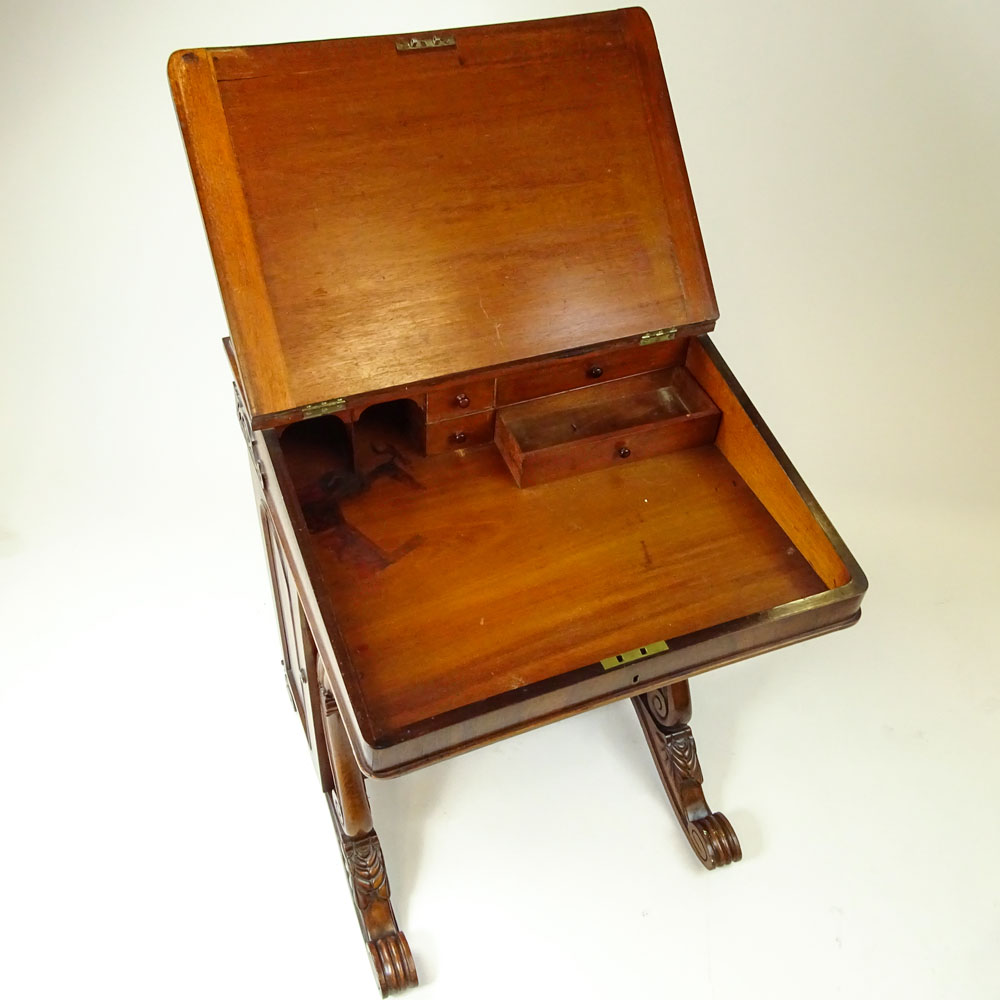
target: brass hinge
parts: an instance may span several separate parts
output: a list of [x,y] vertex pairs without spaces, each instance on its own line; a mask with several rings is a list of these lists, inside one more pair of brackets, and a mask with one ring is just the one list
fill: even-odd
[[344,410],[347,404],[345,398],[341,397],[324,402],[306,405],[301,410],[303,419],[309,419]]
[[455,37],[434,35],[429,37],[414,37],[395,41],[396,50],[400,52],[408,52],[439,48],[456,47]]
[[640,346],[646,346],[651,344],[669,341],[675,339],[677,332],[677,328],[670,328],[653,331],[642,334],[639,342]]
[[659,641],[611,657],[605,658],[600,661],[604,670],[610,670],[635,661],[644,659],[660,653],[668,651],[668,645],[666,641]]

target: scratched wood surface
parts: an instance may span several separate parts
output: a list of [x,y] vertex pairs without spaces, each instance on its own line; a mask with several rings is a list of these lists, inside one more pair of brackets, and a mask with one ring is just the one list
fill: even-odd
[[380,474],[365,485],[355,481],[333,505],[314,487],[327,468],[346,468],[318,437],[306,442],[300,428],[286,435],[285,453],[300,490],[324,577],[375,727],[384,732],[591,663],[613,654],[717,624],[825,590],[824,585],[720,452],[711,445],[522,490],[516,488],[495,447],[419,459],[398,439]]
[[[234,49],[198,50],[173,58],[170,69],[195,173],[214,170],[209,145],[228,168],[214,184],[200,183],[203,211],[213,234],[223,295],[250,318],[233,326],[233,341],[255,415],[639,335],[646,331],[715,319],[717,310],[652,29],[644,11],[634,9],[537,22],[455,30],[452,48],[400,54],[392,36]],[[237,229],[257,281],[242,284],[230,266],[225,233]]]

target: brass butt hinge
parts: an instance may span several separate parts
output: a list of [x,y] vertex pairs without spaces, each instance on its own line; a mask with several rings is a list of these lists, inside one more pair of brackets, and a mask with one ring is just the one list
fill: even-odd
[[617,655],[605,658],[600,661],[605,671],[609,670],[668,651],[668,645],[666,641],[659,641]]
[[333,413],[344,410],[347,404],[345,398],[341,397],[320,403],[310,404],[303,407],[301,411],[303,419],[308,419]]
[[675,339],[677,334],[677,328],[670,328],[653,331],[642,334],[639,342],[640,346],[645,346]]
[[451,47],[456,47],[455,37],[434,35],[427,37],[413,37],[397,40],[395,44],[397,52],[410,52]]

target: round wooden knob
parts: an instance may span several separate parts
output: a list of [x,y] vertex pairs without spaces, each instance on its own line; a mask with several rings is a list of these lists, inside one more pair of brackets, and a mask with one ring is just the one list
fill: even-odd
[[630,449],[626,446],[623,446],[618,449],[618,456],[624,459],[630,457],[631,453]]
[[452,441],[457,444],[465,443],[466,439],[466,433],[462,430],[451,435]]
[[594,378],[600,378],[603,374],[603,370],[599,365],[594,365],[588,369],[587,373],[589,377]]
[[458,406],[462,408],[467,408],[470,404],[470,399],[467,394],[461,393],[456,396],[455,401]]

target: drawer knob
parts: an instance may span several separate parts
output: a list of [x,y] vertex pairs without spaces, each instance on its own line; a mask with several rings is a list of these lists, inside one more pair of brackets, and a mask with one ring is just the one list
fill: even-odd
[[465,442],[467,436],[464,431],[459,431],[452,434],[450,439],[457,444],[461,444]]
[[460,393],[455,398],[456,404],[461,408],[467,408],[470,404],[470,399],[468,395],[464,393]]
[[594,365],[589,368],[587,373],[589,377],[596,379],[596,378],[600,378],[603,374],[603,368],[597,365]]
[[618,456],[624,459],[630,457],[631,453],[630,449],[626,446],[623,446],[618,449]]

